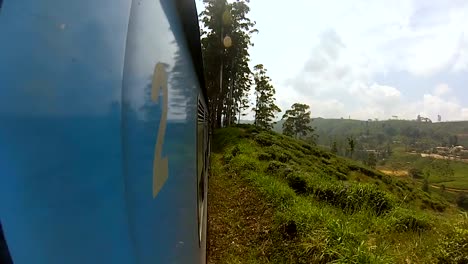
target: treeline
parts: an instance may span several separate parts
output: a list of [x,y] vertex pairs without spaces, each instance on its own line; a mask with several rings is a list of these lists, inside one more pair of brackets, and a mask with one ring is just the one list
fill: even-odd
[[[342,119],[329,119],[315,118],[313,122],[315,128],[315,133],[319,136],[317,144],[332,148],[335,144],[340,154],[344,154],[349,146],[348,141],[348,137],[354,137],[356,145],[356,156],[359,149],[366,150],[375,150],[381,153],[390,152],[390,146],[397,145],[404,147],[406,151],[410,151],[423,152],[438,147],[447,147],[459,145],[468,147],[468,122],[423,123],[414,121],[395,120],[381,121],[365,121]],[[283,122],[281,121],[273,128],[277,131],[281,131]]]
[[[275,123],[276,115],[282,111],[276,104],[275,96],[276,92],[268,75],[266,67],[262,64],[258,64],[251,69],[249,65],[250,59],[249,48],[253,46],[252,35],[258,33],[254,22],[248,16],[249,11],[248,0],[238,0],[230,3],[225,0],[203,0],[205,10],[200,13],[201,29],[201,41],[204,60],[205,76],[212,129],[231,125],[239,122],[246,110],[253,111],[255,119],[253,124],[264,129],[272,129]],[[310,107],[304,104],[296,103],[282,116],[285,121],[285,134],[296,137],[311,137],[313,130],[310,126]],[[250,102],[249,97],[253,87],[255,102]]]
[[205,10],[199,14],[202,26],[201,31],[201,41],[204,60],[205,77],[207,89],[211,123],[214,128],[231,125],[240,118],[241,112],[249,107],[248,95],[252,85],[252,72],[249,67],[250,57],[248,50],[253,44],[251,40],[251,36],[258,31],[254,28],[255,22],[251,21],[247,16],[250,10],[247,1],[237,1],[229,4],[226,0],[204,0]]
[[[468,149],[468,121],[449,122],[427,123],[407,120],[365,121],[346,119],[334,119],[314,118],[313,123],[317,137],[316,143],[322,147],[336,154],[359,160],[372,167],[391,156],[395,147],[407,152],[428,153],[432,153],[441,154],[437,147],[446,147],[450,149],[454,146],[463,146]],[[284,121],[280,120],[274,127],[275,132],[284,132]],[[462,151],[453,153],[462,158],[467,158],[466,153]]]

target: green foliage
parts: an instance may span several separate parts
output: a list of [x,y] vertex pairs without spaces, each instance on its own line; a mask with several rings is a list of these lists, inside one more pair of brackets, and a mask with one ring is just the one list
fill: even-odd
[[428,177],[425,177],[423,180],[422,190],[425,192],[429,192],[429,186]]
[[268,161],[272,159],[272,156],[270,154],[262,152],[263,153],[258,153],[257,157],[259,161]]
[[231,170],[239,174],[244,173],[246,172],[244,171],[253,171],[257,170],[258,166],[258,163],[254,160],[252,160],[248,155],[242,154],[240,154],[236,156],[229,160],[229,163]]
[[[332,119],[314,118],[315,133],[318,135],[317,144],[323,146],[328,146],[332,147],[333,142],[336,142],[337,154],[350,157],[350,153],[347,138],[353,136],[356,142],[355,151],[353,158],[364,162],[367,158],[365,154],[365,150],[373,150],[378,153],[377,157],[378,162],[385,161],[394,154],[396,148],[400,152],[424,152],[428,153],[434,151],[433,148],[443,146],[461,145],[468,148],[468,136],[465,135],[468,130],[468,121],[458,122],[424,123],[407,120],[367,121],[340,119]],[[277,126],[276,125],[274,130],[281,133],[284,120],[280,120]],[[452,154],[462,158],[468,158],[468,156],[456,151]]]
[[271,146],[275,143],[274,140],[273,136],[266,133],[260,133],[254,137],[254,140],[259,144],[264,147]]
[[374,169],[376,168],[377,162],[377,158],[375,154],[376,153],[370,152],[372,153],[368,153],[368,157],[366,162],[364,163],[368,166]]
[[230,146],[239,142],[243,134],[245,134],[243,131],[237,128],[231,127],[233,128],[226,128],[226,129],[222,131],[222,135],[220,135],[221,130],[220,132],[219,130],[214,132],[213,143],[213,149],[211,149],[215,152],[218,152],[229,146]]
[[349,137],[347,138],[348,146],[348,152],[350,157],[352,158],[353,156],[353,154],[355,150],[356,143],[353,137]]
[[272,159],[276,160],[283,163],[288,161],[291,160],[292,156],[292,155],[290,152],[282,151],[282,148],[276,145],[269,147],[266,149],[267,153],[269,153]]
[[[200,20],[203,25],[201,33],[201,40],[204,63],[205,76],[208,93],[208,103],[210,110],[212,124],[216,127],[221,127],[223,115],[225,125],[230,125],[234,123],[242,110],[248,108],[248,95],[252,82],[252,73],[249,67],[250,56],[248,51],[249,47],[253,45],[251,39],[252,34],[258,31],[254,28],[255,22],[251,21],[247,16],[250,11],[247,1],[242,0],[233,2],[228,2],[225,0],[218,0],[216,1],[204,0],[205,9],[200,14]],[[229,46],[224,40],[230,38],[231,45]]]
[[[264,239],[251,247],[260,247],[266,260],[259,263],[399,263],[403,262],[420,263],[432,263],[437,260],[444,262],[451,258],[464,260],[468,255],[464,250],[465,242],[460,234],[454,242],[448,240],[451,223],[449,212],[441,213],[446,207],[445,202],[434,196],[433,192],[429,193],[422,192],[419,186],[390,177],[354,161],[336,156],[309,144],[284,136],[261,130],[252,130],[247,126],[240,126],[237,139],[230,138],[235,134],[229,128],[216,131],[215,137],[228,137],[230,142],[236,142],[224,147],[221,153],[215,154],[214,158],[222,161],[223,170],[233,177],[240,177],[250,184],[275,210],[270,229],[264,234]],[[262,217],[262,212],[256,212],[258,217]],[[226,142],[217,138],[214,142]]]
[[460,227],[456,227],[453,231],[446,235],[440,244],[437,253],[437,259],[438,263],[454,263],[459,264],[464,263],[468,263],[468,229]]
[[426,230],[430,230],[432,226],[430,217],[426,215],[420,213],[416,213],[407,209],[401,209],[401,208],[389,215],[390,228],[398,232],[409,232],[407,231],[416,232],[421,232]]
[[313,133],[314,129],[310,125],[311,121],[310,114],[311,114],[309,110],[311,108],[306,104],[294,103],[291,107],[291,109],[287,110],[281,119],[284,119],[283,128],[283,134],[296,137],[300,136],[304,137],[309,134]]
[[287,165],[281,162],[274,160],[269,162],[267,167],[266,172],[271,173],[276,173],[287,168]]
[[326,202],[334,206],[336,206],[348,212],[354,212],[359,210],[370,209],[378,215],[384,214],[394,208],[394,199],[390,196],[373,185],[355,184],[348,187],[344,185],[336,183],[330,184],[322,183],[314,186],[308,186],[309,192],[315,196],[318,200]]
[[337,154],[338,152],[337,144],[336,141],[334,141],[332,147],[331,146],[331,151],[333,154]]
[[468,210],[468,195],[463,193],[459,193],[456,202],[459,207],[464,209],[467,210]]
[[271,80],[266,74],[266,69],[260,64],[254,67],[255,74],[254,72],[255,91],[256,101],[255,106],[253,110],[255,114],[255,125],[261,128],[266,129],[271,129],[273,126],[273,119],[276,113],[282,111],[275,103],[275,88],[270,84]]
[[422,170],[421,170],[417,168],[411,168],[409,171],[409,176],[410,176],[414,179],[423,179],[423,174]]

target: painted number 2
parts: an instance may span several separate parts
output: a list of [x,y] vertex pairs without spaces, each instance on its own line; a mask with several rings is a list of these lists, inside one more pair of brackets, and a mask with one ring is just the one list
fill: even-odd
[[153,78],[152,83],[151,98],[153,102],[158,103],[159,97],[162,94],[162,106],[161,104],[162,111],[156,143],[155,147],[155,151],[153,165],[153,198],[155,198],[164,185],[168,178],[168,157],[162,157],[162,152],[166,129],[167,124],[168,104],[168,79],[166,70],[164,64],[160,63],[157,63],[154,70]]

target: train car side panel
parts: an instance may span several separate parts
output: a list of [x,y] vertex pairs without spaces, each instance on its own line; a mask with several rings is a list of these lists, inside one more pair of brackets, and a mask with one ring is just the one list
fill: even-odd
[[124,170],[127,200],[132,237],[138,263],[197,263],[200,256],[198,233],[197,204],[197,100],[200,90],[192,61],[174,2],[166,0],[160,1],[142,0],[133,2],[130,21],[125,63],[123,94],[123,130]]
[[124,182],[122,173],[121,114],[122,74],[130,8],[130,0],[87,0],[73,1],[51,0],[5,0],[0,11],[0,218],[10,252],[15,264],[43,263],[47,264],[80,263],[134,263],[125,205]]

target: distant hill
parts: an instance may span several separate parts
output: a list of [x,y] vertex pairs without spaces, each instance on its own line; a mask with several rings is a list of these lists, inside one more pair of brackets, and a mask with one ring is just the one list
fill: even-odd
[[[362,143],[367,144],[369,148],[377,148],[389,142],[399,141],[403,143],[420,149],[431,148],[438,146],[461,145],[468,148],[468,121],[446,122],[428,123],[405,120],[365,121],[345,119],[334,119],[314,118],[311,125],[316,128],[315,133],[319,136],[317,144],[329,146],[335,141],[341,141],[350,136],[363,139]],[[274,127],[274,131],[278,132],[282,132],[282,125],[284,121],[280,120]]]
[[[301,141],[269,131],[262,131],[249,124],[216,130],[213,139],[212,172],[210,176],[208,201],[210,250],[208,260],[214,263],[434,263],[468,263],[468,221],[458,214],[454,204],[450,204],[434,190],[425,193],[420,182],[386,175],[356,162],[333,154]],[[363,125],[358,121],[330,121],[334,128],[336,124],[358,128]]]

